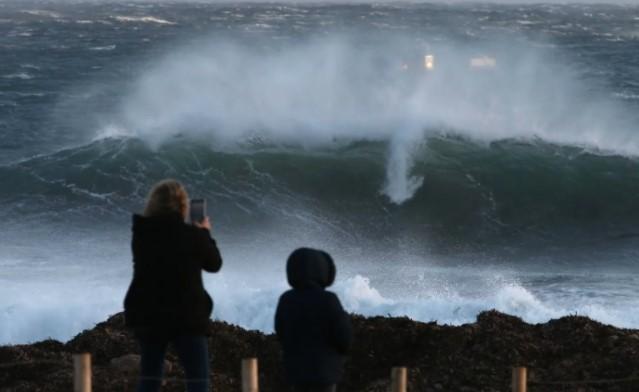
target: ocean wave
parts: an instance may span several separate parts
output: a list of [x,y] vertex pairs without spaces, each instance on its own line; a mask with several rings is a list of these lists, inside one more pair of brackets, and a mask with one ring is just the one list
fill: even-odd
[[16,94],[21,97],[43,97],[48,94],[44,92],[20,92]]
[[537,25],[542,23],[541,21],[537,21],[525,19],[523,20],[518,20],[515,22],[521,25],[525,25],[528,26],[533,25]]
[[[630,130],[637,126],[632,109],[610,99],[610,91],[592,89],[575,70],[555,59],[545,48],[502,45],[468,47],[454,43],[433,44],[428,50],[414,47],[411,40],[394,37],[370,47],[360,43],[357,37],[330,36],[306,41],[278,50],[261,52],[236,42],[211,42],[209,46],[174,51],[146,72],[132,86],[132,91],[122,102],[122,125],[135,131],[140,138],[156,144],[180,131],[207,136],[212,140],[234,141],[256,132],[263,132],[276,142],[308,146],[329,143],[334,138],[394,141],[407,146],[420,143],[426,129],[448,129],[472,139],[488,142],[505,139],[540,139],[550,143],[588,147],[628,155],[639,155],[639,137]],[[406,168],[411,170],[409,152],[393,155],[391,150],[388,155],[407,159]],[[426,57],[432,58],[430,72],[423,65]],[[535,70],[535,84],[530,81],[531,69]],[[583,113],[577,117],[565,113]],[[176,103],[167,108],[166,101]]]
[[63,15],[57,12],[52,11],[48,10],[41,10],[37,9],[35,10],[26,10],[20,11],[23,13],[36,16],[42,16],[51,18],[56,19],[62,18],[64,16]]
[[[32,342],[49,338],[67,340],[84,329],[90,327],[103,318],[120,310],[121,306],[121,290],[113,289],[102,285],[90,290],[91,296],[80,295],[86,288],[79,287],[72,282],[67,282],[67,286],[54,283],[47,284],[43,282],[37,285],[21,284],[8,284],[4,282],[0,291],[5,299],[0,306],[0,323],[3,327],[0,333],[0,345]],[[21,295],[16,289],[29,287],[29,296]]]
[[116,49],[117,45],[113,44],[112,45],[100,46],[94,47],[90,47],[89,50],[96,51],[111,51],[115,49]]
[[16,73],[3,75],[3,78],[8,79],[14,79],[29,80],[34,78],[34,76],[28,73],[24,72],[20,72]]
[[132,22],[153,23],[167,25],[175,25],[178,23],[167,20],[159,18],[152,16],[115,16],[112,18],[120,22]]
[[[374,286],[369,278],[356,274],[338,280],[332,289],[339,297],[346,311],[366,316],[408,317],[416,321],[429,322],[436,321],[440,324],[457,325],[473,322],[480,312],[492,309],[517,316],[530,323],[539,323],[563,316],[576,314],[624,328],[639,328],[639,318],[624,309],[608,306],[593,298],[595,304],[589,304],[585,301],[578,301],[572,306],[561,305],[551,299],[544,300],[519,283],[504,283],[482,292],[477,292],[471,295],[461,293],[453,288],[431,287],[424,293],[403,297],[382,294],[382,290]],[[113,314],[122,311],[122,302],[128,281],[127,277],[122,276],[116,280],[93,277],[89,281],[62,279],[47,282],[40,280],[5,282],[0,288],[0,322],[4,327],[0,332],[0,344],[22,344],[49,338],[66,341],[84,329],[89,328]],[[288,289],[283,274],[278,278],[270,277],[275,282],[268,285],[252,280],[238,271],[223,272],[218,276],[206,276],[205,285],[215,300],[214,318],[247,328],[273,333],[273,317],[279,295]],[[70,275],[78,275],[77,270]]]
[[639,100],[639,94],[626,92],[616,92],[618,93],[614,93],[614,96],[625,100]]
[[[603,290],[583,290],[553,275],[555,291],[540,291],[535,279],[508,278],[481,287],[459,288],[459,281],[477,282],[487,263],[486,252],[510,269],[539,267],[529,256],[530,249],[543,255],[549,264],[593,273],[583,258],[605,271],[620,258],[636,271],[639,176],[634,63],[628,47],[637,27],[625,24],[627,10],[610,11],[625,17],[614,21],[580,21],[582,6],[550,7],[459,6],[421,5],[332,6],[291,8],[265,22],[278,28],[270,35],[246,38],[241,31],[269,5],[203,5],[200,10],[178,2],[158,8],[99,7],[99,15],[76,6],[63,20],[135,27],[140,31],[63,26],[42,16],[18,15],[17,20],[1,20],[9,35],[23,33],[33,38],[6,39],[5,49],[20,56],[2,74],[14,75],[2,92],[4,116],[2,148],[16,161],[0,165],[0,197],[1,243],[14,245],[0,247],[0,341],[17,343],[49,337],[65,339],[120,309],[130,270],[128,243],[130,211],[140,211],[151,184],[167,176],[178,178],[196,195],[209,199],[228,267],[246,270],[205,279],[216,300],[215,316],[251,328],[270,330],[278,294],[287,289],[283,272],[286,253],[295,246],[315,243],[360,256],[339,258],[340,274],[335,290],[348,310],[368,315],[407,315],[418,320],[456,324],[472,321],[478,311],[496,307],[535,323],[574,312],[623,327],[639,327],[639,319],[627,310],[636,308],[636,288],[615,297],[623,278],[611,277]],[[140,58],[139,46],[161,26],[200,24],[211,36],[189,39],[192,28],[177,37],[186,46],[158,44]],[[428,280],[432,263],[453,264],[470,259],[474,266],[453,279]],[[95,49],[128,42],[122,58],[100,61],[98,72],[85,44],[92,40]],[[52,99],[16,99],[35,87],[16,72],[45,81]],[[32,69],[26,65],[56,41],[71,49],[66,56],[49,56]],[[603,38],[628,37],[611,62]],[[251,257],[228,257],[233,248],[257,250]],[[107,261],[100,264],[82,247],[85,243]],[[401,277],[407,257],[420,266]],[[367,38],[326,34],[333,30],[352,31]],[[433,72],[423,69],[425,55],[435,56]],[[50,152],[70,140],[92,141]],[[473,58],[494,66],[479,70],[471,67]],[[372,9],[384,9],[383,15],[361,20]],[[389,30],[401,25],[407,32],[392,38]],[[37,21],[45,36],[24,28]],[[278,274],[256,273],[261,262]],[[36,267],[18,271],[26,265],[46,268],[38,282]],[[127,276],[110,279],[122,265]],[[558,25],[557,34],[545,34],[549,26]],[[283,254],[264,259],[265,251]],[[579,249],[578,257],[561,251]],[[440,16],[454,14],[456,23]],[[245,277],[263,276],[263,283]]]
[[[406,178],[403,167],[384,167],[389,147],[384,142],[344,141],[312,151],[268,143],[258,138],[247,140],[244,144],[213,149],[207,144],[181,137],[160,146],[148,146],[124,129],[113,126],[108,128],[91,144],[0,166],[0,174],[16,186],[0,190],[0,200],[25,200],[44,191],[52,197],[25,213],[32,214],[88,208],[105,209],[113,214],[140,201],[139,189],[169,174],[197,185],[197,192],[208,195],[223,213],[221,218],[236,221],[238,216],[260,216],[293,224],[313,222],[319,231],[338,232],[340,227],[351,227],[349,236],[386,237],[389,231],[416,238],[427,233],[432,240],[463,241],[469,244],[486,243],[520,237],[523,242],[561,240],[567,235],[577,238],[605,238],[630,232],[639,218],[634,195],[639,194],[639,173],[635,171],[636,160],[620,156],[599,154],[578,148],[546,144],[539,141],[507,140],[486,145],[451,136],[430,137],[413,150],[413,166]],[[24,212],[8,208],[4,220],[24,220]],[[397,206],[387,194],[407,200]]]
[[246,26],[246,30],[248,31],[265,30],[269,30],[274,28],[275,26],[265,23],[253,23],[249,26]]
[[[469,293],[463,292],[442,282],[435,286],[415,290],[412,294],[413,298],[383,294],[385,290],[372,284],[370,278],[356,274],[339,280],[332,289],[337,293],[344,307],[348,312],[369,316],[377,316],[408,317],[414,320],[425,322],[436,321],[440,324],[457,325],[473,322],[478,314],[483,311],[493,309],[520,317],[530,323],[539,323],[571,314],[578,314],[621,327],[634,328],[639,327],[639,317],[630,315],[621,307],[606,307],[600,300],[586,301],[575,301],[570,305],[552,300],[548,293],[545,300],[516,281],[497,282]],[[240,282],[247,281],[236,276],[237,287],[230,285],[227,279],[216,279],[216,284],[209,284],[209,289],[216,299],[216,317],[249,329],[257,329],[267,332],[273,332],[272,318],[279,294],[288,289],[283,283],[268,289],[253,288]],[[428,268],[423,268],[423,276],[433,273]],[[475,274],[475,279],[483,280],[482,274]],[[544,287],[535,289],[544,293]],[[247,306],[240,307],[240,303]]]
[[111,124],[107,126],[102,127],[96,134],[92,140],[92,142],[96,142],[107,141],[107,142],[111,139],[120,139],[125,140],[134,136],[134,133],[127,129],[126,128]]

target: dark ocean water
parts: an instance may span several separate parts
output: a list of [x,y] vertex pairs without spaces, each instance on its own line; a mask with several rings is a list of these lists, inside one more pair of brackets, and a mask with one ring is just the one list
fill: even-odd
[[[228,256],[228,275],[208,282],[223,299],[218,317],[268,331],[272,304],[283,284],[283,259],[296,246],[310,244],[335,252],[345,272],[337,288],[351,310],[369,314],[407,314],[418,319],[465,323],[481,309],[497,307],[535,322],[575,311],[622,326],[639,325],[623,311],[635,304],[639,231],[639,6],[568,5],[523,5],[361,4],[357,5],[128,3],[64,3],[53,1],[7,1],[0,3],[0,237],[0,280],[5,284],[0,291],[0,343],[24,341],[49,335],[64,338],[118,308],[129,273],[128,226],[131,212],[141,210],[148,187],[160,179],[171,176],[185,182],[191,194],[208,198],[217,236]],[[65,321],[61,308],[86,314],[78,325]],[[70,301],[76,287],[91,287],[91,296]],[[244,272],[253,269],[263,274],[249,279]],[[227,279],[245,281],[239,289]]]

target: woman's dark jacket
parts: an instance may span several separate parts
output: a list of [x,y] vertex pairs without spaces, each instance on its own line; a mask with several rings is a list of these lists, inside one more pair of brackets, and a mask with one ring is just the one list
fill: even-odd
[[351,344],[351,333],[350,318],[343,309],[339,300],[335,294],[324,289],[333,283],[335,276],[335,266],[332,259],[327,253],[313,249],[301,248],[292,253],[287,263],[287,275],[289,283],[293,288],[280,297],[275,318],[275,329],[283,350],[285,369],[290,383],[300,385],[328,385],[338,383],[341,378],[344,358]]
[[211,237],[207,229],[199,228],[185,223],[179,214],[151,217],[133,216],[132,236],[133,278],[124,301],[126,325],[134,329],[138,335],[161,336],[182,334],[195,335],[205,335],[214,303],[204,288],[201,271],[217,272],[221,268],[222,260],[215,242]]

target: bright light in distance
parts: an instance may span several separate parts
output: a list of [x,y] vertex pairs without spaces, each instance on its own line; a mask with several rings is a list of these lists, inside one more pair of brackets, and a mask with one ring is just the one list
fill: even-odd
[[425,55],[424,58],[424,68],[428,70],[430,70],[434,69],[435,64],[435,60],[433,55]]

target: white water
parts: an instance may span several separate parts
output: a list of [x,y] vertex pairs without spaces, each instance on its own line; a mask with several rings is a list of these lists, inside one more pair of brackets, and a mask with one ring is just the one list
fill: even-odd
[[[639,315],[628,310],[639,306],[637,291],[639,277],[632,275],[571,272],[542,272],[531,270],[512,271],[505,267],[439,267],[411,254],[396,255],[393,265],[361,255],[355,258],[331,249],[338,266],[338,279],[332,290],[336,291],[347,311],[369,316],[376,315],[407,316],[415,320],[457,325],[474,321],[480,311],[494,309],[518,316],[529,322],[536,323],[571,314],[583,315],[621,327],[639,328]],[[131,275],[127,240],[124,233],[116,242],[91,240],[71,254],[66,251],[74,245],[65,240],[38,241],[40,249],[8,249],[15,257],[0,255],[0,336],[0,345],[32,342],[50,337],[64,341],[109,316],[122,310],[122,303]],[[215,301],[214,317],[251,329],[272,332],[274,312],[279,295],[288,289],[285,277],[284,266],[289,249],[273,247],[265,257],[264,248],[229,249],[220,243],[226,260],[223,270],[217,274],[205,274],[205,284]]]
[[163,19],[152,16],[123,16],[120,15],[112,17],[120,22],[125,22],[152,23],[168,25],[174,25],[177,23]]
[[[555,54],[533,45],[494,42],[489,45],[467,47],[452,43],[427,46],[407,37],[379,38],[372,47],[364,47],[359,38],[332,36],[289,46],[280,50],[267,50],[212,38],[209,44],[187,45],[150,62],[150,67],[134,84],[121,106],[121,116],[110,125],[157,145],[178,134],[207,139],[215,148],[226,149],[256,136],[271,142],[312,148],[352,140],[389,140],[387,182],[381,191],[397,204],[409,200],[426,179],[412,177],[412,151],[428,132],[452,132],[480,141],[491,141],[505,138],[542,139],[547,141],[630,155],[639,154],[639,132],[629,110],[607,92],[585,80],[568,64],[561,63]],[[434,69],[428,71],[423,68],[424,54],[434,55]],[[409,63],[409,70],[402,70],[402,63]],[[473,59],[484,67],[472,67]]]
[[386,173],[386,182],[382,192],[389,197],[392,202],[400,204],[411,198],[414,194],[423,184],[424,178],[420,176],[412,176],[410,173],[413,161],[413,155],[416,145],[421,141],[417,138],[409,139],[399,136],[393,138],[390,143]]

